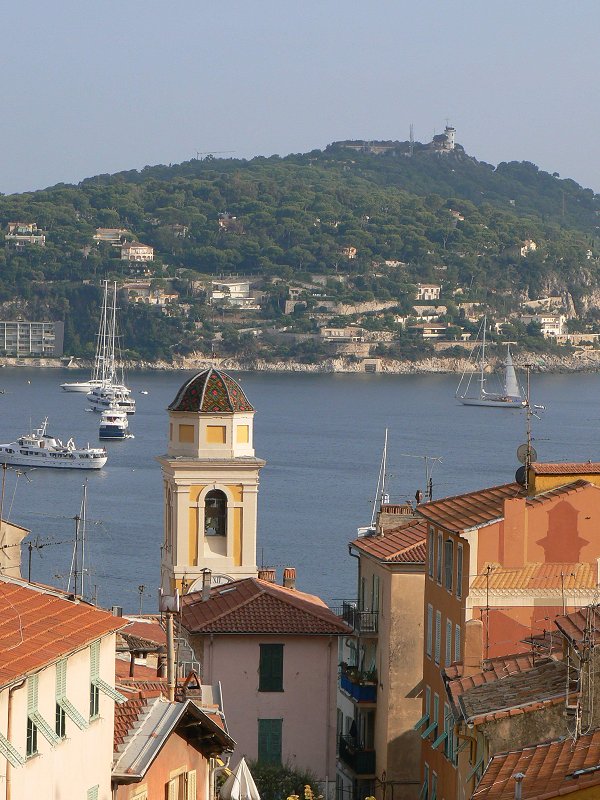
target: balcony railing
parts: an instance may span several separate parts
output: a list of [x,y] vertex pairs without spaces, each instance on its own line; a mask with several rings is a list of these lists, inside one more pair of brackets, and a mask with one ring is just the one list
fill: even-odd
[[343,600],[340,605],[333,606],[331,610],[339,616],[352,627],[355,632],[362,635],[369,634],[376,634],[378,631],[378,611],[366,611],[359,609],[357,601],[351,600]]
[[353,770],[356,775],[375,775],[375,751],[371,749],[367,749],[361,746],[354,737],[347,735],[341,735],[339,742],[339,755],[341,760]]
[[362,702],[375,703],[377,699],[377,678],[375,672],[366,673],[342,663],[340,675],[340,688],[358,702]]

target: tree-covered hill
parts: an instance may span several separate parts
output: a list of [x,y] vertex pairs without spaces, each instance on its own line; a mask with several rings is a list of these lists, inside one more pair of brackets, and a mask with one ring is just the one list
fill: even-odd
[[[393,143],[383,155],[355,151],[338,142],[321,151],[279,158],[193,160],[178,165],[158,166],[86,179],[76,186],[62,184],[39,191],[0,197],[0,227],[14,221],[35,222],[46,234],[46,247],[4,248],[0,253],[0,300],[8,308],[15,304],[67,320],[67,347],[76,352],[90,344],[95,317],[79,298],[84,280],[96,286],[103,277],[128,278],[127,263],[120,260],[118,250],[92,240],[97,227],[125,228],[132,238],[155,247],[154,275],[165,277],[242,273],[265,279],[280,277],[289,280],[306,273],[349,274],[353,288],[376,297],[396,297],[408,283],[436,280],[449,290],[492,293],[506,297],[568,290],[576,300],[597,286],[596,240],[600,198],[590,190],[539,170],[534,164],[511,162],[492,167],[467,156],[461,148],[440,155],[418,144],[409,158],[407,143]],[[148,309],[128,308],[125,323],[134,333],[138,328],[145,333],[134,343],[134,351],[149,357],[178,349],[184,321],[150,320]],[[382,274],[379,264],[402,261],[398,274]],[[536,249],[521,256],[520,250],[526,240],[534,241]],[[356,248],[355,257],[350,258],[348,248]]]

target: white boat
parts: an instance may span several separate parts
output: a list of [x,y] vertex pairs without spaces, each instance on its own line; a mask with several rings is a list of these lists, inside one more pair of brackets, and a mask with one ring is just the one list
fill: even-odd
[[103,411],[101,415],[99,430],[99,437],[101,440],[110,439],[122,439],[127,438],[128,424],[128,418],[126,412],[117,407],[113,407]]
[[69,392],[88,393],[98,386],[102,386],[100,381],[95,381],[91,380],[79,382],[65,383],[61,384],[61,388],[65,391]]
[[122,370],[118,376],[116,357],[117,325],[116,305],[117,283],[113,285],[112,307],[108,308],[108,285],[106,281],[101,330],[99,337],[99,354],[97,361],[99,368],[99,383],[88,392],[87,397],[94,411],[102,411],[113,407],[117,407],[129,414],[135,413],[136,402],[131,396],[131,390],[125,385]]
[[77,382],[69,382],[61,384],[61,388],[65,391],[69,392],[88,393],[98,387],[102,386],[105,375],[105,365],[106,343],[108,320],[108,281],[104,281],[104,294],[99,328],[97,336],[97,342],[93,368],[89,380]]
[[100,469],[106,464],[108,456],[105,448],[77,448],[72,438],[65,444],[60,440],[47,433],[47,417],[40,427],[31,432],[8,444],[0,444],[0,463],[26,467],[43,467],[81,469]]
[[[501,390],[497,392],[488,392],[486,388],[486,339],[487,317],[484,316],[478,336],[481,340],[481,346],[475,351],[476,357],[477,371],[464,371],[456,391],[456,396],[463,405],[505,408],[522,408],[527,404],[524,400],[518,383],[510,349],[510,345],[507,345],[507,353],[504,363],[504,377]],[[474,381],[477,387],[471,390],[471,385]]]

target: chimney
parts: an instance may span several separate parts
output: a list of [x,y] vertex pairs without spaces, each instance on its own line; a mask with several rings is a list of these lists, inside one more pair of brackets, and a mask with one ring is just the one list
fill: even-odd
[[503,535],[504,543],[502,559],[502,566],[506,568],[518,568],[523,567],[526,561],[527,525],[527,518],[526,499],[516,497],[504,500],[504,510]]
[[283,587],[290,589],[296,589],[296,569],[293,567],[285,567],[283,574]]
[[123,609],[122,607],[117,605],[113,605],[111,608],[111,613],[116,617],[122,617],[123,615]]
[[211,586],[211,581],[212,571],[209,569],[202,569],[202,601],[208,600],[210,596]]
[[261,568],[258,572],[258,578],[267,582],[276,583],[276,568]]
[[463,664],[463,676],[467,677],[482,671],[483,659],[483,621],[476,619],[471,619],[466,622],[465,627],[464,653]]

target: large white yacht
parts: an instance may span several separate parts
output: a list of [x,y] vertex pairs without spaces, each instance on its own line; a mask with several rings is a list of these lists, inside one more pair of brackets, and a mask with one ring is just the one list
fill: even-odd
[[31,432],[20,437],[17,441],[6,444],[0,444],[0,463],[18,466],[31,467],[72,468],[81,469],[100,469],[106,464],[108,456],[105,448],[78,448],[71,438],[66,444],[47,433],[47,417],[40,427]]

